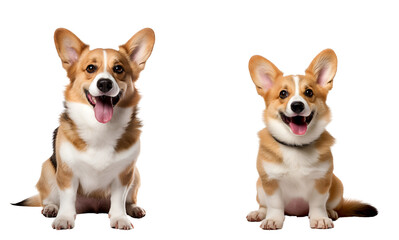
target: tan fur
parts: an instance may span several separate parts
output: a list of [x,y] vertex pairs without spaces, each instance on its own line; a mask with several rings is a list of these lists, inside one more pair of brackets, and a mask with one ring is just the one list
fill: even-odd
[[61,161],[59,161],[58,164],[56,175],[57,184],[60,189],[63,190],[70,187],[71,185],[71,181],[73,176],[73,172],[71,170],[68,166],[68,165]]
[[[107,71],[115,79],[122,94],[117,106],[121,108],[133,108],[131,118],[122,135],[115,143],[115,152],[120,152],[128,149],[139,141],[141,130],[141,123],[137,116],[137,106],[140,99],[140,95],[134,84],[145,65],[147,59],[151,54],[155,39],[153,31],[149,29],[144,29],[135,34],[127,43],[120,46],[119,51],[111,49],[98,49],[90,50],[88,45],[82,42],[78,37],[68,30],[60,28],[56,30],[54,37],[55,45],[63,66],[67,72],[70,82],[66,87],[64,94],[66,101],[90,105],[88,101],[84,90],[88,90],[91,83],[99,72],[103,72],[105,65]],[[62,190],[70,187],[74,171],[61,159],[59,147],[65,142],[70,142],[78,151],[84,151],[89,147],[79,133],[79,128],[66,111],[60,116],[59,123],[60,123],[55,140],[55,156],[57,168],[55,169],[50,159],[44,162],[40,178],[37,184],[39,195],[27,199],[16,205],[27,206],[44,206],[43,214],[54,217],[58,212],[59,202],[51,202],[49,208],[45,205],[45,201],[57,187]],[[131,185],[126,201],[126,212],[133,217],[141,217],[145,216],[145,211],[136,205],[138,189],[140,185],[140,176],[133,158],[132,163],[115,178],[120,180],[121,184],[128,189]],[[106,205],[99,208],[95,206],[96,211],[105,211],[109,203],[110,187],[89,192],[85,192],[80,184],[77,191],[78,197],[90,202],[93,198]],[[96,65],[98,72],[90,73],[85,69],[91,64]],[[112,68],[117,65],[121,65],[125,70],[121,73],[115,73]],[[138,46],[144,46],[145,50],[139,49],[141,56],[136,54]],[[82,212],[91,211],[91,207],[85,208],[79,207]],[[104,62],[104,50],[107,56],[107,62]]]
[[134,172],[133,176],[134,176],[132,185],[131,194],[131,195],[127,197],[127,203],[137,204],[137,197],[139,188],[141,184],[141,180],[139,172],[136,166],[134,166]]
[[[283,162],[281,153],[279,149],[279,145],[265,128],[259,132],[260,144],[257,162],[257,168],[261,181],[262,185],[264,189],[267,194],[272,195],[278,186],[278,181],[268,179],[262,163],[262,161],[279,163]],[[335,140],[326,130],[315,143],[315,146],[318,150],[320,156],[318,161],[328,161],[332,163],[333,159],[330,147],[334,144]],[[337,192],[329,187],[338,187],[337,183],[332,186],[333,176],[332,172],[333,168],[331,167],[330,171],[326,175],[324,178],[316,180],[315,185],[316,189],[321,193],[324,193],[330,190],[330,191]],[[335,180],[339,180],[335,176]]]
[[62,141],[68,141],[65,136],[63,127],[62,122],[59,128],[57,137],[56,142],[57,150],[56,148],[57,167],[56,174],[55,174],[58,187],[62,190],[71,186],[72,176],[73,178],[73,173],[67,164],[64,163],[61,158],[59,154],[59,145],[60,147]]
[[[89,51],[88,45],[84,44],[74,35],[65,29],[58,29],[55,34],[55,38],[56,46],[64,67],[68,71],[68,76],[71,80],[71,84],[68,85],[65,91],[65,98],[67,101],[88,104],[86,97],[82,89],[88,89],[89,85],[96,75],[86,72],[86,66],[90,64],[95,64],[98,69],[104,69],[105,64],[107,67],[107,71],[113,75],[124,94],[118,104],[119,107],[135,107],[140,100],[140,96],[133,83],[138,77],[140,72],[144,67],[145,62],[136,64],[127,60],[134,49],[135,46],[131,46],[132,42],[136,37],[141,35],[145,36],[153,30],[145,29],[139,32],[128,41],[125,45],[121,45],[120,50],[106,49],[108,63],[104,63],[103,53],[103,49],[96,49]],[[65,140],[71,142],[77,149],[82,150],[86,149],[86,144],[79,136],[76,126],[65,112],[60,119],[60,126],[57,141],[57,146],[61,146],[60,142]],[[136,115],[136,111],[134,111],[131,121],[126,128],[124,133],[117,143],[115,148],[117,152],[127,149],[137,142],[141,132],[140,128],[141,124]],[[81,55],[73,65],[61,46],[61,41],[65,34],[71,35],[76,38],[75,50]],[[58,167],[56,175],[58,184],[61,189],[69,186],[72,173],[66,164],[63,163],[59,156],[57,156]],[[133,181],[140,182],[133,179],[134,163],[119,175],[120,179],[123,185],[128,185]],[[89,194],[90,197],[99,198],[107,197],[109,191],[105,190],[99,190]],[[114,73],[109,67],[117,64],[122,65],[125,71],[121,74]],[[148,49],[150,55],[152,49]],[[82,192],[80,188],[79,192]]]
[[11,205],[17,206],[21,206],[34,207],[38,207],[42,206],[41,202],[40,195],[36,195],[22,201],[18,203],[14,203]]
[[329,198],[327,202],[327,204],[332,201],[337,200],[335,199],[340,199],[338,204],[335,208],[334,210],[340,209],[342,207],[343,199],[343,185],[341,181],[333,174],[332,175],[332,179],[331,186],[329,190]]
[[[315,166],[327,162],[324,166],[330,166],[324,177],[314,180],[314,188],[321,194],[329,193],[326,205],[329,216],[335,220],[339,216],[373,216],[377,214],[377,210],[372,206],[355,201],[347,201],[343,199],[343,186],[341,182],[333,173],[333,157],[331,152],[331,148],[335,141],[333,137],[325,130],[317,139],[312,142],[312,146],[317,150],[319,156]],[[264,114],[264,119],[266,126],[271,119],[281,121],[280,112],[285,112],[288,103],[295,92],[295,83],[293,75],[283,76],[283,73],[272,63],[268,60],[258,55],[251,57],[249,64],[249,70],[257,91],[259,95],[263,97],[266,107]],[[318,121],[322,120],[328,123],[331,119],[331,113],[326,103],[328,92],[332,89],[334,76],[337,69],[337,59],[334,52],[330,49],[323,51],[315,57],[307,69],[305,75],[295,75],[299,78],[298,85],[298,90],[299,94],[307,103],[310,109],[317,109],[317,116],[313,117],[313,121]],[[257,162],[257,169],[259,174],[259,178],[257,182],[257,188],[262,187],[267,196],[272,196],[279,187],[279,181],[274,179],[269,178],[264,167],[264,162],[278,164],[283,164],[283,156],[280,149],[280,145],[266,127],[258,133],[260,140]],[[265,213],[256,211],[251,213],[246,217],[250,221],[258,221],[262,220],[259,216]],[[288,96],[284,98],[279,97],[282,90],[288,91]],[[309,89],[313,91],[313,96],[308,96],[304,93]],[[262,209],[268,207],[260,205]],[[259,204],[259,197],[257,194],[257,200]]]
[[[118,152],[122,151],[129,148],[131,146],[137,142],[140,136],[141,132],[140,127],[142,126],[141,123],[135,115],[136,115],[136,111],[134,111],[132,119],[129,123],[124,133],[117,143],[115,150]],[[131,99],[130,104],[135,104],[132,106],[136,106],[140,98],[139,93],[136,91],[134,95]]]
[[124,171],[119,174],[119,178],[121,183],[123,186],[127,186],[131,184],[133,180],[135,168],[135,163],[133,163],[127,167]]
[[372,206],[368,204],[355,200],[350,200],[344,199],[340,207],[336,209],[337,213],[338,213],[339,217],[350,217],[354,216],[363,217],[369,217],[377,215],[377,210]]
[[315,148],[318,150],[319,154],[319,162],[323,162],[327,161],[331,164],[329,165],[331,166],[329,170],[326,174],[324,178],[318,179],[315,182],[315,187],[318,191],[319,193],[323,194],[330,190],[331,191],[332,184],[333,178],[333,157],[330,149],[333,144],[334,144],[335,140],[326,130],[319,138],[315,143]]
[[73,79],[73,75],[69,75],[69,74],[73,74],[75,72],[76,66],[75,61],[69,57],[68,58],[67,48],[64,47],[60,44],[64,38],[68,37],[74,40],[70,42],[72,48],[77,51],[77,55],[81,55],[85,52],[88,51],[88,45],[84,44],[78,37],[68,30],[66,29],[60,28],[58,29],[57,29],[54,35],[54,40],[57,51],[60,58],[62,62],[62,64],[65,70],[67,70],[68,76],[71,79]]
[[51,188],[50,182],[54,180],[55,178],[55,173],[54,168],[51,163],[49,158],[48,160],[43,163],[42,168],[42,173],[38,182],[36,185],[37,190],[38,188],[40,199],[40,206],[42,201],[42,200],[46,199],[50,193],[52,189]]
[[260,144],[257,161],[257,168],[259,175],[259,179],[256,185],[261,185],[264,190],[267,194],[272,195],[278,187],[278,182],[275,180],[269,179],[262,165],[262,161],[273,162],[281,163],[282,161],[281,153],[279,151],[278,144],[274,141],[270,141],[270,138],[272,138],[267,130],[263,128],[258,134],[260,138]]
[[69,117],[67,113],[63,113],[61,116],[59,122],[60,120],[59,134],[61,134],[62,135],[56,140],[57,142],[57,146],[59,146],[61,141],[61,136],[65,138],[65,140],[69,141],[71,143],[78,149],[82,151],[86,149],[87,146],[84,140],[79,136],[76,125],[75,124]]

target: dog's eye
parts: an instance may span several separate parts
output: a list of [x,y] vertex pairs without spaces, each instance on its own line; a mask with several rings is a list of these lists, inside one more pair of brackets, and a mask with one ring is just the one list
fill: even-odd
[[283,99],[287,98],[289,94],[286,90],[282,90],[279,95],[280,98]]
[[309,98],[313,96],[314,94],[312,90],[311,89],[307,89],[304,94],[305,94],[305,96],[309,97]]
[[89,73],[94,73],[97,69],[97,67],[95,65],[91,64],[87,66],[86,71]]
[[124,72],[124,68],[120,65],[117,65],[113,67],[113,71],[118,74],[123,73]]

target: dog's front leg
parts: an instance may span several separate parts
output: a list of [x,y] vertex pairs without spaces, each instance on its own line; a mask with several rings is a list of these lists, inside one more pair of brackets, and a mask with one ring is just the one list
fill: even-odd
[[73,229],[76,216],[76,207],[75,207],[77,191],[79,183],[77,178],[72,178],[69,185],[58,184],[60,201],[60,205],[58,213],[56,219],[53,221],[52,226],[53,228],[58,230],[67,229]]
[[126,212],[126,206],[125,208],[127,194],[129,189],[129,185],[122,185],[118,177],[111,185],[111,206],[109,212],[110,224],[112,228],[127,230],[129,230],[133,228],[133,226],[129,220],[127,215]]
[[267,209],[266,217],[262,222],[260,227],[263,229],[268,230],[275,230],[280,229],[283,227],[283,223],[285,218],[284,211],[284,203],[281,191],[278,187],[272,194],[264,193],[265,198],[264,202],[265,201]]
[[309,201],[309,212],[310,224],[311,228],[323,229],[327,229],[335,227],[334,226],[332,221],[328,216],[326,208],[326,203],[329,196],[328,192],[324,193],[320,193],[317,189],[313,189]]

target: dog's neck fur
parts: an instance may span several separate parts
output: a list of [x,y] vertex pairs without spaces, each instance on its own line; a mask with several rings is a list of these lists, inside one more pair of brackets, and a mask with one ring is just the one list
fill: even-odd
[[[67,137],[70,142],[74,144],[77,148],[82,150],[87,148],[88,146],[93,147],[100,148],[103,146],[112,146],[116,149],[123,136],[125,136],[126,129],[140,131],[139,129],[141,126],[140,121],[136,117],[136,106],[124,108],[120,107],[115,107],[114,111],[114,115],[110,122],[106,123],[107,124],[100,123],[95,119],[92,107],[86,104],[71,102],[65,102],[66,107],[64,112],[61,116],[60,121],[61,125],[67,133]],[[68,138],[68,133],[75,136],[73,139]],[[133,142],[131,139],[129,142]]]

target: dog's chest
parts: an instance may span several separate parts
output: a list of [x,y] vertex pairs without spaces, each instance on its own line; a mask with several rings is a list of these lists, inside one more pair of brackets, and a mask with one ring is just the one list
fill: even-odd
[[119,174],[136,161],[140,150],[140,141],[138,140],[131,146],[125,150],[119,152],[114,149],[118,141],[123,135],[130,120],[132,109],[116,109],[112,120],[106,124],[98,123],[94,117],[93,110],[88,106],[82,104],[72,103],[67,103],[69,116],[70,115],[77,127],[77,131],[80,137],[86,143],[86,147],[83,151],[76,148],[73,144],[68,141],[61,142],[59,150],[61,160],[67,164],[71,169],[73,173],[78,179],[84,191],[89,192],[96,190],[107,188],[113,180],[119,177]]
[[289,147],[281,145],[281,150],[283,159],[283,163],[277,163],[263,162],[263,166],[269,178],[278,180],[280,190],[282,191],[283,197],[287,200],[294,198],[302,198],[306,200],[310,192],[314,187],[314,180],[323,178],[330,168],[330,162],[326,161],[323,162],[319,161],[319,155],[318,150],[311,146],[303,148],[299,148]]
[[60,147],[60,154],[61,158],[71,169],[73,173],[78,179],[83,189],[87,192],[107,188],[113,180],[119,177],[119,174],[136,161],[140,150],[140,142],[138,141],[128,149],[121,152],[117,152],[111,147],[94,148],[92,147],[87,148],[86,151],[80,151],[74,147],[70,142],[63,142]]

